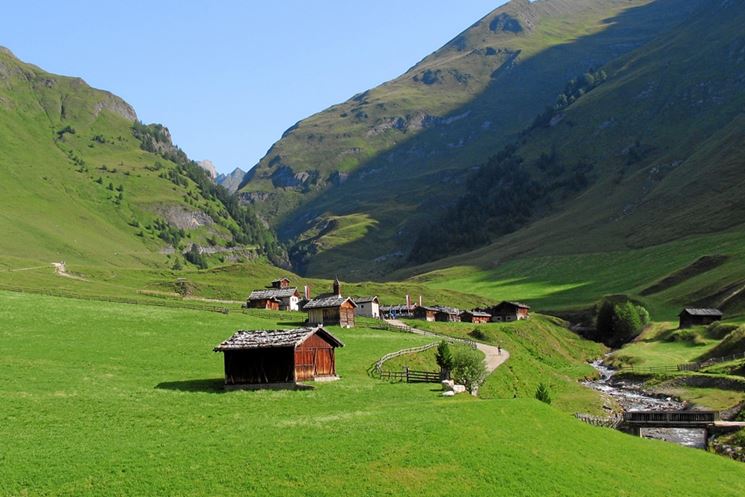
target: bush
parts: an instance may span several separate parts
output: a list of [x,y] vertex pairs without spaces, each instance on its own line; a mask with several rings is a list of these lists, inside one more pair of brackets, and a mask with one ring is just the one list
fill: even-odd
[[476,328],[470,332],[469,335],[474,338],[478,340],[485,340],[487,336],[485,332],[479,328]]
[[690,329],[686,329],[684,330],[679,330],[675,331],[668,336],[665,340],[669,342],[683,342],[688,343],[692,345],[704,345],[705,342],[698,332]]
[[642,306],[622,297],[604,298],[597,306],[596,327],[596,334],[595,338],[612,347],[617,347],[632,340],[637,337],[649,322],[650,318],[648,311]]
[[473,393],[484,380],[486,376],[486,368],[481,354],[478,350],[469,348],[458,348],[453,356],[453,361],[452,376],[456,383],[463,384],[469,392]]
[[438,365],[444,373],[448,376],[453,367],[453,362],[454,358],[447,342],[443,340],[438,346],[435,357]]
[[550,405],[552,401],[549,389],[545,384],[541,382],[538,386],[535,393],[535,398],[540,401]]
[[193,264],[201,269],[207,269],[208,265],[204,256],[200,253],[199,249],[196,244],[192,244],[190,249],[185,255],[185,259],[189,262]]

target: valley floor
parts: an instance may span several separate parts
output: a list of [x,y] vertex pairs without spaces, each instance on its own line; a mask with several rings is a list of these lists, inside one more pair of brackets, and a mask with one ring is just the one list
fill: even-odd
[[[314,385],[311,391],[224,392],[222,388],[222,357],[211,348],[238,329],[294,326],[298,315],[261,312],[227,314],[0,292],[0,336],[3,346],[0,369],[0,495],[63,496],[242,495],[358,495],[651,496],[739,496],[745,492],[745,466],[705,452],[637,438],[583,424],[567,413],[529,398],[507,398],[499,379],[491,399],[441,398],[433,385],[412,385],[381,382],[370,377],[366,370],[384,353],[429,342],[425,337],[362,327],[349,330],[330,329],[346,343],[336,356],[341,381]],[[496,374],[515,361],[517,354],[531,353],[529,348],[510,345],[512,357]],[[529,331],[528,327],[513,332],[513,341]],[[512,371],[509,378],[520,380],[525,372]]]

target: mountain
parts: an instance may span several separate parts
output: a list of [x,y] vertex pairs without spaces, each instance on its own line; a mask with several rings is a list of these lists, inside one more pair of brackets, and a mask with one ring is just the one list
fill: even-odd
[[281,254],[272,235],[248,208],[242,207],[224,190],[214,185],[205,172],[172,143],[168,129],[160,125],[145,125],[139,122],[133,108],[120,98],[108,92],[92,88],[81,79],[56,75],[20,61],[6,48],[0,51],[0,229],[0,264],[12,267],[37,265],[54,261],[105,266],[163,268],[186,263],[177,253],[194,245],[208,257],[239,258],[271,253]]
[[207,172],[210,178],[214,180],[217,178],[218,174],[216,168],[213,163],[209,160],[203,160],[196,163]]
[[216,180],[217,184],[222,186],[231,193],[235,193],[238,189],[246,174],[247,173],[240,168],[235,168],[231,173],[227,174],[221,174],[217,175]]
[[296,268],[310,275],[340,272],[348,278],[382,277],[403,264],[422,227],[465,192],[467,174],[515,139],[547,105],[552,105],[569,80],[591,69],[602,67],[668,33],[690,16],[700,2],[693,0],[545,0],[534,2],[515,0],[490,13],[396,79],[337,104],[292,126],[245,178],[239,193],[243,202],[251,204],[292,244],[291,253]]

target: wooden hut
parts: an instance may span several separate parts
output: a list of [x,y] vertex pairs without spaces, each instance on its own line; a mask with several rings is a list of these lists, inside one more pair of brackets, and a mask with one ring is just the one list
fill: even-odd
[[517,302],[504,301],[488,310],[492,317],[492,321],[503,322],[514,321],[528,319],[530,307],[528,305]]
[[269,330],[239,331],[216,347],[214,351],[224,353],[225,383],[227,388],[248,388],[266,386],[290,386],[300,381],[336,378],[335,348],[342,347],[343,343],[321,327],[286,330]]
[[473,310],[471,311],[464,311],[461,315],[461,321],[466,322],[478,324],[482,324],[487,323],[491,320],[492,316],[488,313],[480,311]]
[[413,314],[415,319],[425,320],[433,323],[436,319],[436,315],[439,309],[435,307],[421,306],[417,306],[414,310]]
[[679,328],[688,328],[693,326],[706,325],[716,321],[720,321],[723,317],[722,311],[712,308],[684,308],[679,315]]
[[435,321],[444,322],[461,322],[461,311],[457,309],[448,307],[437,307],[437,310],[435,314]]
[[279,302],[277,309],[272,310],[295,311],[299,311],[300,294],[296,288],[287,287],[285,288],[275,288],[263,290],[256,290],[252,291],[247,300],[247,308],[267,308],[262,303],[268,300],[275,300]]
[[351,298],[337,295],[321,297],[312,299],[305,304],[303,308],[308,314],[308,323],[312,325],[337,325],[348,328],[354,327],[355,323],[355,310],[357,306]]
[[380,313],[383,318],[388,319],[407,318],[411,318],[415,317],[416,303],[410,306],[405,304],[398,305],[380,306]]
[[253,294],[256,292],[252,292],[252,293],[247,300],[246,305],[247,308],[256,309],[276,310],[280,310],[281,300],[271,295],[267,295],[259,296]]
[[282,289],[289,288],[290,286],[290,282],[289,278],[285,277],[282,277],[271,282],[270,288],[278,289]]
[[355,311],[356,315],[370,318],[379,319],[380,317],[380,306],[378,296],[369,296],[365,297],[352,297],[357,307]]

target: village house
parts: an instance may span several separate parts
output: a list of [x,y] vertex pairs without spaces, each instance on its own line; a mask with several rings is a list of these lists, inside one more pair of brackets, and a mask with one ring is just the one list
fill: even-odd
[[684,308],[679,315],[679,328],[688,328],[693,326],[706,325],[710,324],[716,321],[720,321],[723,317],[722,311],[712,308]]
[[354,327],[355,323],[355,310],[357,306],[351,298],[342,296],[340,283],[337,277],[334,282],[333,287],[333,292],[330,294],[324,294],[310,300],[303,306],[303,310],[308,313],[308,323],[312,325],[338,325],[342,327],[349,328]]
[[438,306],[435,315],[435,321],[442,322],[461,322],[461,312],[459,309],[441,306]]
[[277,301],[278,305],[276,309],[272,308],[272,310],[294,311],[299,311],[299,304],[300,296],[296,288],[285,287],[287,288],[259,290],[252,291],[248,298],[247,303],[247,308],[265,308],[270,309],[265,304],[270,301]]
[[321,327],[286,330],[269,330],[239,331],[215,347],[214,351],[224,353],[225,388],[259,388],[263,386],[286,387],[301,381],[336,379],[335,348],[342,347],[343,343]]
[[267,289],[252,291],[247,300],[246,307],[263,309],[289,311],[299,311],[300,294],[297,289],[290,286],[290,280],[285,277],[272,281]]
[[381,316],[385,319],[410,318],[415,317],[415,311],[418,306],[415,304],[408,306],[404,304],[398,305],[380,306],[380,312]]
[[530,308],[528,305],[517,302],[504,301],[487,310],[492,316],[491,320],[498,322],[505,322],[522,320],[529,318],[529,312]]
[[436,315],[439,309],[440,308],[435,307],[423,306],[417,306],[414,310],[413,315],[415,319],[419,319],[431,322],[434,322],[436,319]]
[[470,323],[481,324],[488,323],[492,318],[491,314],[481,311],[474,310],[470,311],[464,311],[461,315],[461,321]]
[[368,318],[380,319],[380,306],[378,296],[370,296],[368,297],[354,297],[353,300],[357,306],[355,312],[357,316],[370,317]]

